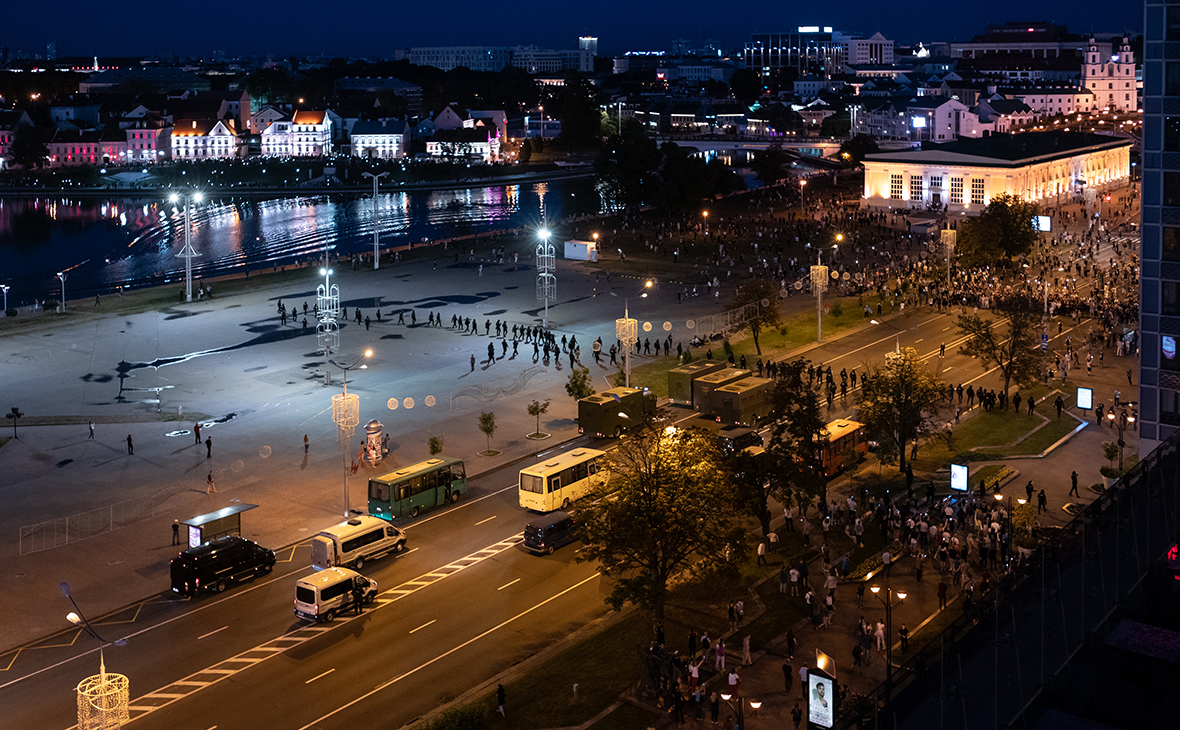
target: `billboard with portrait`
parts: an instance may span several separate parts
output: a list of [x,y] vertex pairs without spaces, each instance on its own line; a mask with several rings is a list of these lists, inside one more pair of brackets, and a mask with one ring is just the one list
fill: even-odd
[[1084,387],[1078,387],[1076,400],[1078,408],[1084,410],[1093,408],[1093,394],[1092,389]]
[[968,465],[951,464],[950,468],[951,474],[951,481],[950,485],[952,490],[961,491],[968,491]]
[[834,704],[835,700],[833,683],[833,679],[811,672],[808,676],[808,720],[819,727],[830,728],[834,725]]

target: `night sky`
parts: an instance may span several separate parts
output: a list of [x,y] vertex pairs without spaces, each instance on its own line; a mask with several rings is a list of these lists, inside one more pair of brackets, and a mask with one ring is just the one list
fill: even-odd
[[989,23],[1040,21],[1062,23],[1075,33],[1141,31],[1143,4],[1132,0],[1050,0],[1031,4],[1015,0],[963,3],[920,1],[843,0],[826,12],[815,8],[821,4],[758,0],[734,4],[710,0],[592,0],[588,2],[491,3],[484,0],[445,0],[441,2],[391,2],[387,0],[352,0],[341,4],[300,0],[236,3],[146,3],[123,0],[49,0],[7,3],[0,26],[0,46],[44,55],[47,41],[56,41],[58,56],[196,55],[221,50],[228,55],[380,56],[410,46],[534,44],[546,48],[575,48],[579,34],[598,36],[600,56],[631,50],[666,50],[673,39],[714,39],[727,48],[740,48],[751,32],[788,30],[801,25],[829,25],[846,32],[880,33],[900,43],[968,40]]

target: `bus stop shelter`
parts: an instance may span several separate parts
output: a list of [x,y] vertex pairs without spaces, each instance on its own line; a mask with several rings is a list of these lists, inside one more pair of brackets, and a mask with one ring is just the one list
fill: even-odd
[[211,540],[228,535],[241,535],[241,513],[254,509],[258,505],[248,504],[239,504],[195,517],[183,522],[187,529],[187,543],[190,548],[199,546]]

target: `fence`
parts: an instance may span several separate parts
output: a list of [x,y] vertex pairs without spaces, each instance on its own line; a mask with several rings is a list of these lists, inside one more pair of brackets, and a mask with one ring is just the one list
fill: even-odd
[[880,684],[873,693],[850,706],[836,725],[837,730],[855,727],[988,729],[1033,727],[1036,713],[1047,706],[1082,707],[1094,686],[1075,679],[1087,672],[1071,665],[1093,659],[1082,649],[1101,643],[1118,617],[1142,613],[1149,574],[1159,570],[1180,529],[1180,432],[1159,445],[1114,486],[1104,492],[977,601],[970,613],[952,604],[955,617],[946,628],[931,637],[895,671],[893,685]]
[[158,494],[124,501],[89,511],[26,526],[20,527],[20,554],[24,555],[59,547],[118,529],[154,516]]

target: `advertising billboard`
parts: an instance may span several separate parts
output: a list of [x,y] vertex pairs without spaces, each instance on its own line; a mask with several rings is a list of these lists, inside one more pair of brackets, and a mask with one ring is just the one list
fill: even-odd
[[951,464],[951,490],[964,491],[968,490],[968,465]]
[[1078,408],[1085,410],[1093,408],[1093,398],[1092,389],[1083,387],[1077,387],[1077,398],[1076,400]]
[[811,723],[824,728],[831,728],[834,723],[834,697],[833,679],[811,672],[808,676],[808,718]]

